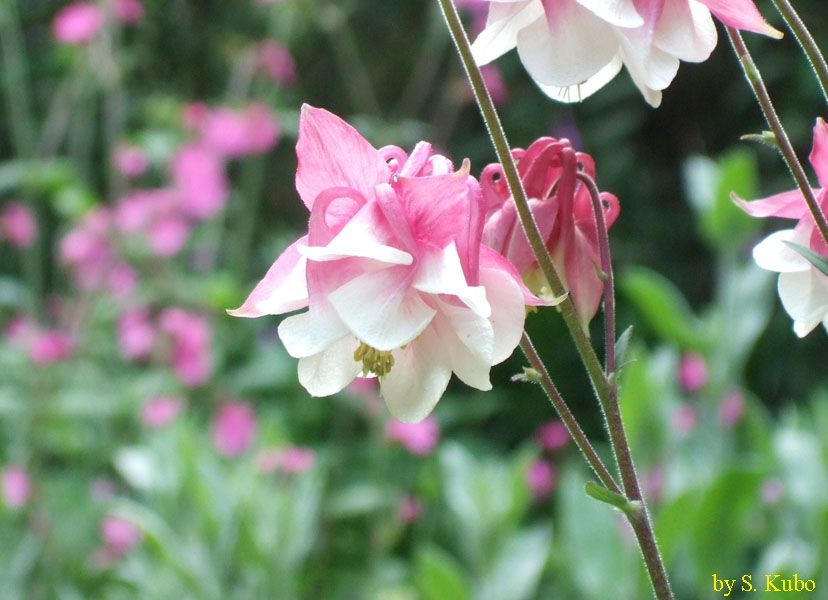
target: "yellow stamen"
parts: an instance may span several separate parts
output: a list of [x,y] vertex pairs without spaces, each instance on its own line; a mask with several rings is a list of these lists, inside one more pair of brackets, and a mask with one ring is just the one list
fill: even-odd
[[378,376],[386,375],[390,371],[394,364],[394,358],[391,351],[381,351],[369,346],[362,341],[353,356],[356,362],[362,362],[364,375],[371,373]]

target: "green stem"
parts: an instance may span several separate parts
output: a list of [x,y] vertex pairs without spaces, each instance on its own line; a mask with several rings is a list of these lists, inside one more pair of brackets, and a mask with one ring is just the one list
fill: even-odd
[[824,97],[828,103],[828,65],[819,47],[799,15],[788,0],[773,0],[778,11],[783,17],[792,32],[805,53],[817,78]]
[[756,98],[775,137],[783,157],[807,204],[812,216],[823,239],[828,245],[828,222],[821,208],[814,195],[813,190],[791,144],[786,132],[772,103],[769,94],[759,71],[738,30],[727,26],[727,32],[734,50]]
[[34,150],[35,137],[28,81],[25,46],[18,23],[15,2],[1,2],[0,7],[0,49],[2,49],[2,80],[9,112],[9,122],[17,156],[30,157]]
[[550,376],[544,364],[537,353],[531,340],[524,330],[520,344],[521,349],[531,365],[540,375],[540,382],[550,401],[566,427],[581,452],[605,487],[617,494],[621,494],[621,490],[616,482],[605,466],[589,441],[566,403],[561,396]]

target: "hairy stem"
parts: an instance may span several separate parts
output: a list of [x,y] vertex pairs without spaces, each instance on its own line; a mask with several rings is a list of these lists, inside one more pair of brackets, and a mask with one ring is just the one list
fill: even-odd
[[783,17],[792,32],[805,53],[817,78],[824,97],[828,103],[828,65],[819,47],[801,18],[788,0],[773,0],[778,11]]
[[727,32],[734,50],[745,74],[777,142],[783,157],[806,202],[823,239],[828,245],[828,222],[817,201],[806,175],[772,103],[766,87],[758,69],[738,30],[727,26]]
[[605,487],[621,495],[622,491],[601,460],[554,384],[544,364],[537,353],[531,340],[524,330],[520,344],[521,349],[532,367],[540,376],[540,383],[556,411],[562,420],[579,449]]

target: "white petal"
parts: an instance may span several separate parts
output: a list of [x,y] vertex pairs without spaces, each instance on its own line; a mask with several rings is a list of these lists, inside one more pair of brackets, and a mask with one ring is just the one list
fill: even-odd
[[674,78],[678,70],[680,63],[679,59],[655,47],[642,31],[635,30],[618,34],[621,46],[621,56],[633,80],[642,91],[660,91],[666,89]]
[[669,1],[665,3],[663,12],[656,29],[653,42],[656,46],[665,52],[682,60],[692,62],[701,62],[707,59],[717,44],[717,33],[715,24],[707,8],[694,0],[688,3],[681,1]]
[[481,269],[480,274],[481,284],[485,287],[488,299],[492,306],[492,315],[490,319],[494,332],[492,360],[490,364],[497,364],[507,359],[519,343],[523,332],[526,314],[522,290],[508,273],[497,269]]
[[421,261],[413,287],[425,293],[456,295],[470,308],[478,314],[487,318],[491,313],[491,309],[486,299],[485,290],[480,286],[468,286],[462,268],[455,243],[453,242],[441,251],[426,251],[421,257]]
[[584,82],[570,86],[564,87],[548,86],[535,81],[536,85],[548,96],[553,99],[561,102],[568,103],[579,102],[590,96],[603,87],[616,76],[624,64],[619,53],[608,64],[591,77]]
[[308,357],[300,358],[298,365],[298,378],[301,385],[313,396],[329,396],[342,390],[361,372],[362,364],[354,360],[353,355],[358,346],[358,341],[352,336],[346,336],[319,353]]
[[604,20],[616,26],[631,28],[640,26],[644,24],[644,20],[636,10],[633,0],[577,0],[578,3],[591,11]]
[[345,325],[336,315],[330,307],[320,308],[310,310],[300,314],[288,317],[281,322],[278,328],[278,334],[288,353],[295,358],[304,358],[318,353],[349,333],[348,329]]
[[295,267],[284,280],[276,291],[265,299],[256,303],[256,309],[265,314],[279,314],[306,307],[308,302],[308,297],[306,277],[306,259],[302,258],[297,262]]
[[454,308],[454,314],[445,310],[446,305],[441,304],[441,311],[434,321],[434,328],[438,335],[443,349],[449,358],[452,371],[467,385],[485,391],[490,390],[492,386],[489,379],[494,333],[489,321],[476,315],[471,310]]
[[379,350],[392,350],[410,342],[422,332],[434,316],[435,310],[428,306],[416,291],[409,288],[408,270],[400,267],[366,273],[343,285],[327,297],[339,317],[358,339]]
[[475,62],[479,65],[485,65],[515,47],[517,43],[517,35],[519,31],[530,23],[544,16],[544,10],[540,0],[530,0],[521,2],[495,3],[490,5],[486,28],[480,33],[472,45],[472,51]]
[[753,257],[758,266],[767,270],[781,272],[801,272],[811,270],[811,265],[804,257],[783,242],[790,241],[807,247],[809,242],[801,240],[797,241],[795,230],[791,229],[776,232],[767,237],[753,249]]
[[814,268],[804,272],[796,272],[782,273],[779,278],[778,285],[778,291],[783,305],[786,311],[795,321],[795,332],[801,337],[807,334],[823,320],[828,312],[828,279]]
[[427,417],[445,391],[451,376],[451,369],[439,343],[439,339],[430,327],[419,338],[404,349],[393,352],[395,364],[387,375],[380,378],[381,392],[392,415],[396,419],[404,423],[416,423]]
[[517,35],[517,47],[522,62],[531,76],[541,84],[559,87],[566,87],[585,82],[608,65],[618,51],[618,43],[611,26],[587,10],[573,2],[564,4],[555,16],[555,22],[550,24],[545,16],[524,27]]

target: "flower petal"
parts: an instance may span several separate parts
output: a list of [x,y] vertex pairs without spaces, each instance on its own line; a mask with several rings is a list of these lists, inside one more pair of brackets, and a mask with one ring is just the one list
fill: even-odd
[[779,39],[783,37],[782,33],[768,24],[761,15],[752,0],[696,0],[704,5],[724,24],[734,28],[758,33]]
[[807,246],[807,240],[804,245],[795,234],[795,229],[776,231],[753,248],[753,257],[758,266],[771,271],[782,272],[803,272],[811,269],[811,264],[801,255],[783,242],[788,241]]
[[492,351],[491,364],[498,364],[509,357],[519,343],[523,332],[526,314],[524,302],[524,293],[512,275],[502,269],[492,268],[481,268],[481,283],[486,288],[487,297],[493,308],[492,315],[490,319],[494,334]]
[[814,138],[812,150],[809,159],[813,167],[817,174],[820,185],[824,187],[828,187],[828,125],[820,116],[817,120],[814,130]]
[[807,271],[791,273],[782,273],[779,278],[778,287],[780,298],[785,309],[795,322],[794,329],[798,337],[803,337],[817,326],[828,315],[828,279],[813,268]]
[[585,81],[569,86],[560,87],[556,86],[545,85],[537,81],[534,82],[546,95],[555,100],[566,103],[580,102],[593,94],[602,88],[618,74],[624,65],[620,54],[616,54],[608,64],[603,67],[596,73]]
[[441,310],[435,318],[434,326],[443,348],[450,362],[451,370],[467,385],[486,392],[492,388],[489,376],[493,346],[493,329],[488,320],[476,315],[471,310],[441,304]]
[[481,276],[484,269],[501,271],[508,274],[521,291],[524,305],[533,306],[544,306],[550,303],[533,295],[523,282],[519,273],[513,265],[507,259],[497,252],[486,246],[481,246],[480,264]]
[[349,333],[348,329],[328,305],[324,304],[314,309],[286,318],[280,324],[278,328],[278,334],[288,353],[295,358],[305,358],[319,353]]
[[665,3],[662,14],[655,31],[653,42],[659,49],[682,60],[692,62],[702,62],[709,57],[717,43],[717,33],[715,25],[708,10],[696,2],[678,2],[674,1]]
[[303,236],[286,249],[273,264],[242,305],[237,309],[226,311],[232,316],[253,318],[269,314],[280,314],[303,308],[308,305],[308,294],[306,280],[306,259],[299,254],[298,247],[307,242],[307,236]]
[[346,336],[321,352],[308,357],[300,358],[298,365],[298,377],[300,384],[314,397],[328,396],[337,393],[346,387],[361,372],[362,364],[354,360],[354,353],[358,346],[358,342],[353,336]]
[[[754,217],[774,217],[798,219],[808,212],[807,205],[801,192],[797,189],[770,196],[766,198],[748,202],[733,194],[731,196],[732,201],[747,214]],[[818,189],[813,191],[817,193]]]
[[402,423],[415,423],[421,421],[430,413],[445,391],[451,376],[450,361],[445,357],[438,337],[432,328],[427,328],[418,340],[393,353],[395,364],[388,374],[380,378],[381,393],[393,417]]
[[427,305],[416,291],[411,288],[410,270],[402,267],[393,267],[363,274],[347,283],[327,296],[331,305],[341,320],[358,339],[379,350],[388,351],[396,349],[414,340],[427,326],[435,314],[435,310]]
[[532,22],[543,18],[544,10],[540,0],[529,0],[521,2],[494,3],[490,5],[486,28],[480,33],[472,45],[472,51],[475,62],[479,65],[485,65],[515,47],[517,43],[518,32]]
[[451,242],[444,250],[429,249],[422,253],[420,266],[412,286],[422,292],[432,294],[447,294],[457,296],[470,308],[486,319],[491,313],[491,308],[486,299],[485,290],[480,286],[471,287],[467,285],[455,244]]
[[366,198],[371,198],[376,184],[390,181],[390,169],[378,151],[352,127],[340,118],[323,109],[315,108],[305,104],[301,112],[297,145],[298,167],[296,177],[296,188],[305,205],[311,210],[317,195],[329,187],[348,187],[358,190]]
[[640,26],[644,24],[644,20],[637,11],[633,0],[577,0],[578,3],[609,23],[616,26],[630,28]]

